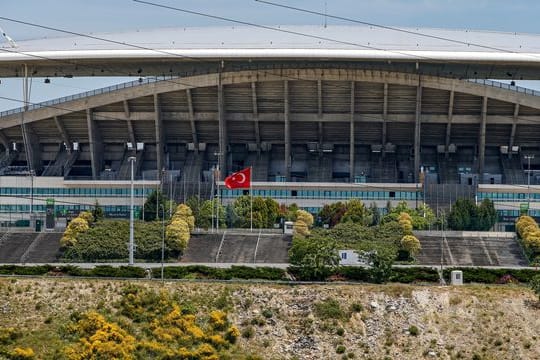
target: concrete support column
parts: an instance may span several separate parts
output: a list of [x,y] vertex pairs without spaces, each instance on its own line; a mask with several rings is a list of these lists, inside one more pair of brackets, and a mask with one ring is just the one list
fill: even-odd
[[186,89],[186,93],[188,105],[189,118],[192,137],[192,141],[195,145],[195,148],[198,153],[198,143],[199,143],[196,129],[194,113],[194,109],[192,101],[192,96],[191,91],[190,89]]
[[71,141],[61,119],[56,116],[53,117],[56,126],[60,134],[61,134],[62,140],[66,145],[67,152],[71,154],[72,145]]
[[350,161],[349,169],[350,173],[350,182],[354,182],[355,164],[355,122],[354,118],[355,108],[355,82],[351,80],[350,108],[350,157],[349,161]]
[[218,89],[218,116],[219,138],[219,153],[218,155],[220,171],[220,180],[224,179],[224,178],[228,172],[227,165],[227,159],[228,155],[227,150],[228,145],[227,130],[227,125],[225,116],[224,99],[223,90],[223,86],[219,80]]
[[512,156],[512,148],[514,145],[515,137],[517,126],[519,114],[519,108],[520,106],[517,102],[514,106],[513,122],[512,125],[509,143],[508,156],[510,160]]
[[479,182],[481,182],[483,176],[485,161],[485,145],[486,133],[487,111],[487,104],[488,100],[487,96],[484,96],[483,99],[481,117],[480,127],[479,131],[478,165]]
[[128,118],[130,118],[130,111],[129,104],[127,100],[123,101],[124,108],[124,112],[127,120],[126,121],[127,128],[128,132],[129,141],[131,142],[134,149],[136,148],[136,141],[134,129],[132,121]]
[[448,120],[446,128],[445,152],[445,158],[449,159],[449,148],[451,140],[451,131],[453,116],[454,94],[454,90],[452,89],[450,93],[448,111]]
[[321,148],[323,141],[324,137],[323,130],[323,124],[322,120],[323,114],[322,88],[322,81],[318,79],[317,84],[317,96],[318,114],[317,112],[318,118],[318,141],[319,149]]
[[158,176],[160,179],[162,175],[162,171],[165,167],[164,158],[165,160],[165,149],[166,145],[164,139],[163,124],[160,103],[158,94],[154,94],[154,113],[155,129],[156,151],[156,157],[157,161],[156,168],[158,172]]
[[289,112],[290,112],[289,106],[288,81],[284,80],[284,138],[285,152],[284,156],[285,164],[285,176],[287,181],[290,181],[291,163],[291,147],[290,124]]
[[385,155],[384,146],[387,142],[387,125],[388,103],[388,83],[384,83],[383,96],[383,114],[382,131],[381,144],[383,145],[383,149],[382,156],[384,157]]
[[96,122],[93,118],[92,110],[87,108],[86,112],[87,122],[89,141],[91,161],[92,172],[92,176],[94,180],[99,178],[102,167],[103,159],[103,147],[102,138],[98,127],[97,126]]
[[261,149],[260,127],[259,123],[258,112],[257,93],[256,88],[256,82],[251,82],[252,96],[252,105],[253,113],[254,125],[255,139],[257,146],[258,151],[262,150]]
[[416,102],[415,121],[414,144],[414,168],[415,182],[419,182],[420,162],[421,164],[420,157],[421,131],[421,109],[422,103],[421,105],[422,93],[422,87],[417,85]]

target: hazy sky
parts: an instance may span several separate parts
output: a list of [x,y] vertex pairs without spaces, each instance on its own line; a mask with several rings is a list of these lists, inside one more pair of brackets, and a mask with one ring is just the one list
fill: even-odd
[[[396,26],[452,28],[519,32],[540,33],[538,18],[540,11],[540,1],[509,0],[404,0],[400,1],[394,0],[271,0],[292,6],[325,12],[325,6],[327,13],[379,24]],[[131,0],[1,0],[0,16],[77,32],[97,33],[150,28],[197,26],[219,26],[231,24],[226,22],[164,9],[138,3]],[[251,0],[148,0],[153,2],[256,23],[273,25],[284,24],[321,24],[325,21],[322,16],[309,15],[267,5]],[[36,79],[32,84],[31,102],[36,102],[102,87],[129,80],[120,78],[66,79],[51,79],[51,84],[44,84],[42,79]],[[0,19],[0,26],[14,41],[64,35],[57,32],[39,29]],[[22,99],[21,79],[1,79],[0,96]],[[0,100],[0,111],[21,106],[19,102]],[[535,83],[521,83],[521,85],[538,88]],[[327,18],[327,24],[344,23]]]

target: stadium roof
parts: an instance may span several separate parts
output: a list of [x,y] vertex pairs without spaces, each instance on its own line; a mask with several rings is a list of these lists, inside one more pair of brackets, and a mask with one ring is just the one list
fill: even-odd
[[463,66],[482,64],[482,69],[476,70],[478,75],[498,75],[502,78],[540,78],[540,35],[483,31],[406,28],[395,30],[364,26],[279,26],[260,28],[248,26],[173,28],[110,33],[18,41],[18,48],[11,48],[6,42],[2,45],[0,55],[0,76],[19,76],[22,63],[32,66],[35,76],[96,75],[96,69],[101,66],[111,65],[99,75],[109,76],[134,74],[145,64],[144,75],[162,74],[170,70],[172,64],[200,62],[205,63],[224,60],[237,62],[248,61],[342,61],[380,63],[394,62],[415,64],[417,71],[420,64],[449,64],[457,71],[449,73],[458,76],[469,76]]

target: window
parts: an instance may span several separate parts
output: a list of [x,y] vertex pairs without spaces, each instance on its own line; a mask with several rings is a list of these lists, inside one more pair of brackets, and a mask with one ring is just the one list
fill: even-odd
[[297,190],[292,190],[291,192],[291,196],[294,197],[298,196],[297,195]]
[[346,260],[347,258],[347,254],[346,252],[342,252],[341,254],[341,258],[342,260]]

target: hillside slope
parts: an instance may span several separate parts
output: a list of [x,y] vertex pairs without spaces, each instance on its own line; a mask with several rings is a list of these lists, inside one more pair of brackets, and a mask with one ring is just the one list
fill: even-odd
[[226,310],[231,321],[242,331],[237,345],[246,354],[256,354],[250,359],[341,359],[346,357],[362,359],[540,359],[540,310],[534,306],[536,300],[531,291],[522,286],[479,286],[450,287],[390,285],[347,285],[333,284],[306,286],[227,284],[171,282],[51,279],[13,279],[0,278],[0,328],[17,327],[23,335],[14,345],[33,347],[37,358],[51,359],[59,357],[59,351],[66,342],[57,333],[73,313],[95,308],[107,316],[115,315],[115,305],[122,296],[122,289],[129,285],[157,291],[167,290],[188,307],[207,310],[218,307]]

